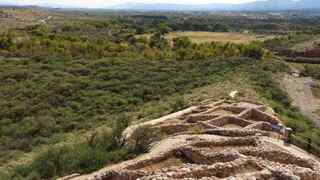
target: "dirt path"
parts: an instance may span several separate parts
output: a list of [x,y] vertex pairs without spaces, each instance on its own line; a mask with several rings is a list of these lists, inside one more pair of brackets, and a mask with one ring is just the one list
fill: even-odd
[[284,87],[289,95],[292,99],[293,101],[293,105],[299,107],[303,115],[307,116],[309,118],[313,121],[316,126],[320,128],[320,117],[316,114],[314,113],[319,105],[320,102],[313,96],[312,89],[311,87],[314,82],[311,77],[296,77],[289,75],[285,75],[282,82]]

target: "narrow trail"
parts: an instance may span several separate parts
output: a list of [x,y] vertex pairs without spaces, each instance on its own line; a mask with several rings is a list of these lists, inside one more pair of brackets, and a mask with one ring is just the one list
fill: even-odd
[[301,110],[302,114],[311,119],[318,128],[320,128],[320,116],[315,113],[320,103],[320,101],[313,96],[312,90],[312,86],[314,83],[313,79],[310,77],[295,77],[289,74],[284,76],[282,83],[287,92],[293,101],[293,105],[297,107]]

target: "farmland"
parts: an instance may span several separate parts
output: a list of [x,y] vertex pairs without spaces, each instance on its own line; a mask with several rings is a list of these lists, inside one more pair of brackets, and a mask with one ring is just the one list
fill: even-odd
[[[182,32],[171,32],[166,35],[166,39],[170,40],[171,42],[174,38],[183,37],[188,37],[194,43],[208,43],[213,42],[228,43],[243,44],[247,44],[253,41],[262,41],[273,38],[273,36],[269,35],[255,35],[247,33],[242,33],[222,32],[216,32],[196,31],[186,31]],[[143,37],[150,38],[151,34],[147,34],[143,35],[138,35],[138,37]]]
[[263,41],[267,39],[272,38],[272,36],[260,35],[254,35],[243,33],[239,33],[219,32],[201,32],[187,31],[185,32],[173,32],[168,34],[167,37],[169,39],[174,39],[174,38],[186,36],[190,38],[192,42],[198,43],[217,42],[227,43],[228,42],[239,44],[247,44],[253,41]]

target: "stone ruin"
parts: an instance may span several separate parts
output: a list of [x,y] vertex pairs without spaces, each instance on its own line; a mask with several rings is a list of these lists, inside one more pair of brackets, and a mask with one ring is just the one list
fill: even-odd
[[261,104],[244,102],[236,103],[229,103],[224,101],[220,101],[206,105],[192,107],[186,110],[152,121],[131,127],[126,131],[125,137],[130,139],[130,133],[139,126],[150,125],[154,128],[162,130],[166,134],[166,138],[155,144],[148,153],[131,160],[107,167],[91,174],[77,177],[73,176],[62,178],[64,180],[70,179],[85,180],[175,180],[181,179],[188,180],[196,179],[207,180],[217,180],[221,179],[230,180],[253,180],[257,179],[266,180],[272,179],[287,180],[320,180],[320,163],[317,158],[292,145],[286,145],[283,141],[285,130],[280,124],[279,120],[271,109]]

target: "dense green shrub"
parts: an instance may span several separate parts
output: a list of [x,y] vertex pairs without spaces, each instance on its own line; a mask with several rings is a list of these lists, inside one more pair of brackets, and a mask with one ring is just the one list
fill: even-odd
[[[3,152],[17,149],[28,152],[35,146],[49,143],[52,136],[56,134],[92,128],[99,123],[107,123],[111,124],[118,119],[111,116],[117,116],[147,102],[155,101],[167,96],[185,92],[191,89],[216,81],[222,81],[225,73],[230,72],[242,63],[246,63],[246,59],[240,60],[195,60],[175,61],[161,61],[114,59],[106,58],[97,60],[80,60],[46,59],[36,60],[24,59],[17,60],[8,59],[0,62],[3,68],[0,72],[0,96],[3,100],[0,104],[1,111],[0,116],[0,141]],[[171,107],[178,110],[185,106],[183,101],[178,99]],[[208,76],[218,77],[212,79]]]
[[242,51],[243,51],[243,56],[252,58],[257,59],[262,59],[265,53],[265,50],[261,47],[256,44],[253,44],[253,43],[249,45],[244,47]]
[[171,105],[172,112],[175,112],[183,109],[187,107],[187,103],[183,97],[182,96],[179,96],[175,97],[175,98],[172,104]]
[[176,37],[178,38],[174,38],[173,41],[173,48],[176,49],[184,49],[189,48],[192,44],[192,43],[189,37]]

